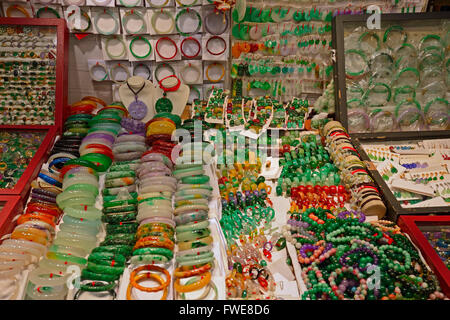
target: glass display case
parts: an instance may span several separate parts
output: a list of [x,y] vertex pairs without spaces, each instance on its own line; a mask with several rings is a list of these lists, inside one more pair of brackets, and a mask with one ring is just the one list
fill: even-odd
[[450,158],[450,138],[444,139],[413,139],[407,140],[386,138],[381,141],[375,138],[371,139],[367,138],[363,139],[353,138],[354,145],[366,163],[375,181],[380,188],[388,205],[388,216],[396,221],[399,215],[406,214],[429,214],[450,213],[450,176],[448,163]]
[[25,196],[28,191],[31,181],[35,178],[39,171],[42,164],[46,159],[49,151],[55,139],[57,131],[56,126],[41,126],[41,128],[27,129],[0,129],[0,194],[17,195]]
[[0,128],[20,126],[48,126],[55,125],[61,129],[63,118],[63,109],[67,103],[67,64],[68,35],[65,20],[61,19],[35,19],[13,18],[0,18],[0,95],[1,99],[0,108]]
[[19,196],[6,196],[0,195],[0,237],[12,231],[14,227],[12,221],[14,217],[22,212],[23,208],[23,204]]
[[450,12],[434,12],[432,13],[402,14],[382,14],[379,20],[380,28],[369,29],[368,15],[352,16],[348,15],[338,16],[334,21],[333,44],[336,51],[335,78],[337,117],[349,131],[350,134],[360,136],[387,134],[391,136],[399,136],[408,133],[422,136],[441,134],[450,128],[450,59],[446,49],[450,44]]
[[430,267],[439,279],[442,290],[446,295],[450,295],[450,280],[449,257],[450,251],[449,246],[450,242],[449,238],[450,234],[450,215],[442,216],[401,216],[398,223],[403,232],[407,233],[411,239],[419,248],[424,258]]

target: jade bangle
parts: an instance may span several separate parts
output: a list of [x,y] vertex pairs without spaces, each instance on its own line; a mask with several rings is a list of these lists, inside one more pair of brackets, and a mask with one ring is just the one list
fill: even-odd
[[121,267],[125,266],[126,260],[125,256],[119,254],[107,252],[95,252],[90,254],[87,261],[92,262],[99,265],[116,266]]
[[[147,29],[147,26],[146,21],[142,15],[138,10],[128,10],[130,11],[126,11],[122,19],[122,25],[127,34],[137,34],[146,33]],[[139,30],[135,31],[128,29],[127,25],[129,20],[132,16],[136,17],[142,22],[142,26]]]
[[[94,24],[96,28],[99,33],[105,35],[109,35],[116,34],[119,28],[119,24],[114,13],[109,9],[106,9],[106,7],[103,11],[99,12],[95,18]],[[106,32],[100,29],[98,25],[99,23],[100,17],[103,15],[107,15],[109,16],[113,19],[114,23],[114,27],[112,31],[108,32]]]
[[177,233],[189,231],[192,231],[207,228],[209,225],[209,221],[204,221],[200,222],[196,222],[188,224],[177,226],[175,230],[176,230]]
[[[154,30],[157,34],[171,34],[175,26],[175,21],[173,16],[169,11],[165,11],[161,10],[162,11],[154,11],[152,15],[151,23]],[[161,30],[156,27],[156,22],[159,15],[165,15],[170,18],[171,24],[171,25],[169,29],[167,30]]]
[[211,251],[205,251],[203,252],[198,252],[195,254],[187,254],[181,255],[176,257],[176,262],[179,263],[189,262],[194,261],[199,259],[210,258],[214,256],[214,253]]
[[47,251],[46,257],[49,259],[59,260],[61,261],[75,263],[81,265],[85,265],[87,262],[87,260],[83,258],[75,256],[71,254],[65,253],[55,252],[49,251],[48,253]]
[[133,251],[133,256],[138,255],[159,255],[164,256],[168,259],[172,259],[173,257],[173,251],[170,250],[165,248],[158,248],[149,247],[145,248],[141,248]]
[[360,49],[361,51],[361,44],[364,38],[368,36],[370,36],[376,39],[377,43],[377,47],[376,47],[375,51],[378,51],[380,48],[380,40],[379,36],[376,33],[368,31],[366,32],[365,32],[359,37],[358,41]]
[[92,250],[92,253],[99,252],[110,252],[116,254],[120,254],[126,257],[127,257],[131,256],[133,248],[132,246],[122,245],[108,245],[106,246],[101,246],[97,247]]
[[83,280],[84,283],[80,284],[80,289],[77,293],[79,296],[79,292],[82,291],[94,292],[98,292],[109,291],[115,288],[116,284],[113,280],[113,282],[101,281],[96,280],[98,281]]
[[198,175],[200,176],[196,176],[192,177],[193,176],[188,177],[184,177],[181,179],[181,183],[186,184],[203,184],[209,182],[210,179],[209,176],[205,175]]
[[177,242],[190,241],[209,236],[211,232],[208,227],[204,229],[201,229],[197,230],[187,231],[179,233],[178,232],[176,236],[177,238]]
[[[350,49],[345,51],[345,55],[351,54],[351,53],[359,55],[362,58],[366,65],[367,67],[367,60],[365,54],[360,50],[352,49]],[[361,71],[353,72],[346,71],[346,75],[347,74],[351,76],[357,76],[361,75],[366,71],[366,67],[364,67]]]
[[213,262],[215,258],[213,257],[215,256],[210,256],[212,257],[207,257],[198,259],[185,261],[179,262],[179,265],[182,266],[188,266],[201,265],[207,263]]
[[[180,10],[176,16],[175,21],[176,30],[183,36],[188,36],[196,33],[200,30],[202,23],[201,17],[199,13],[195,10],[187,8],[183,8],[185,9]],[[198,22],[197,26],[195,30],[191,32],[183,32],[179,26],[178,24],[178,20],[179,20],[181,15],[186,14],[190,14],[193,13],[196,17]]]
[[398,25],[393,25],[386,30],[383,36],[383,41],[389,49],[393,50],[393,48],[388,45],[387,42],[389,34],[390,33],[393,31],[401,32],[403,35],[402,43],[399,45],[402,45],[406,43],[408,38],[406,31],[405,33],[403,27]]
[[163,263],[168,262],[169,260],[166,256],[154,254],[149,254],[147,255],[132,255],[130,263],[136,265],[146,263],[144,264]]
[[[144,59],[148,57],[151,53],[152,51],[152,47],[149,41],[146,37],[139,36],[135,36],[130,42],[129,49],[133,56],[137,59]],[[145,42],[148,45],[149,49],[147,53],[141,56],[137,55],[133,50],[133,44],[137,41],[138,41],[141,40]]]
[[[115,36],[107,39],[105,43],[105,50],[109,58],[110,58],[113,60],[122,58],[126,52],[126,46],[123,40],[124,39],[122,39]],[[118,40],[122,47],[122,51],[119,54],[115,55],[111,54],[111,53],[108,49],[109,45],[112,40]]]
[[402,105],[412,103],[416,106],[419,111],[421,110],[420,104],[419,104],[417,100],[413,99],[414,100],[407,100],[403,99],[405,100],[400,101],[400,103],[398,103],[395,109],[395,114],[397,118],[399,115],[399,110]]
[[112,275],[108,274],[100,273],[93,272],[87,269],[83,269],[81,275],[81,280],[92,280],[107,281],[109,282],[117,280],[119,277],[119,275]]
[[84,219],[89,220],[98,220],[102,217],[102,212],[98,209],[92,206],[87,206],[81,207],[83,206],[75,207],[69,206],[64,210],[65,214],[66,214],[74,218]]

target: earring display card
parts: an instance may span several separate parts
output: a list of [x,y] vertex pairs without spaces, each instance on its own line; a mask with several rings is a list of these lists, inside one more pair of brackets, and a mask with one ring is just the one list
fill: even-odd
[[[436,139],[441,143],[431,143],[435,139],[402,141],[363,141],[356,139],[355,145],[364,161],[373,161],[371,173],[377,184],[381,189],[391,211],[391,217],[397,218],[399,214],[427,214],[439,212],[450,212],[450,186],[449,159],[445,157],[446,145],[450,140]],[[442,145],[445,149],[438,149]],[[434,148],[427,147],[432,145]]]
[[337,58],[335,79],[336,89],[340,97],[336,102],[339,120],[346,126],[351,134],[388,133],[398,132],[402,135],[419,131],[422,136],[428,131],[432,136],[434,131],[444,131],[450,129],[450,108],[448,100],[450,95],[450,62],[445,53],[450,41],[450,13],[436,11],[436,13],[385,15],[380,15],[381,29],[367,30],[365,16],[355,17],[337,17],[335,21],[336,28],[333,41],[337,51]]

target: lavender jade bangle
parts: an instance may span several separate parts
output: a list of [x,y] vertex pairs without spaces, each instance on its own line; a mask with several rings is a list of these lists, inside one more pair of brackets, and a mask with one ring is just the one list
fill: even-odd
[[120,153],[118,154],[114,153],[114,160],[117,161],[126,161],[139,159],[143,152],[135,151],[137,152],[132,152]]
[[104,132],[94,131],[96,132],[89,133],[84,137],[83,142],[90,139],[95,139],[97,138],[104,139],[108,140],[111,144],[114,144],[115,138],[113,134],[109,132]]
[[117,143],[129,142],[144,143],[145,145],[145,138],[143,135],[135,134],[130,134],[126,133],[118,136],[116,140]]

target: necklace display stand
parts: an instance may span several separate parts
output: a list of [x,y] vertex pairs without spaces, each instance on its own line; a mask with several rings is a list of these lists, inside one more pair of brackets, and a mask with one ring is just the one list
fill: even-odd
[[[181,83],[177,91],[170,91],[166,92],[166,96],[165,97],[169,99],[172,103],[173,108],[171,113],[180,116],[183,112],[186,106],[189,97],[190,91],[190,87],[182,83]],[[158,85],[155,89],[154,103],[153,107],[159,99],[164,97],[164,92]],[[167,81],[175,81],[177,80],[167,79]],[[156,112],[154,106],[152,112]],[[163,86],[164,86],[166,81],[163,81]]]
[[[145,116],[139,120],[145,123],[152,119],[155,114],[154,104],[156,100],[155,97],[157,96],[156,89],[151,81],[150,81],[138,76],[133,76],[128,79],[126,83],[122,85],[119,89],[119,95],[122,102],[128,110],[129,112],[133,113],[133,109],[136,107],[143,106],[139,108],[146,106],[146,111]],[[138,104],[135,102],[138,101]]]

